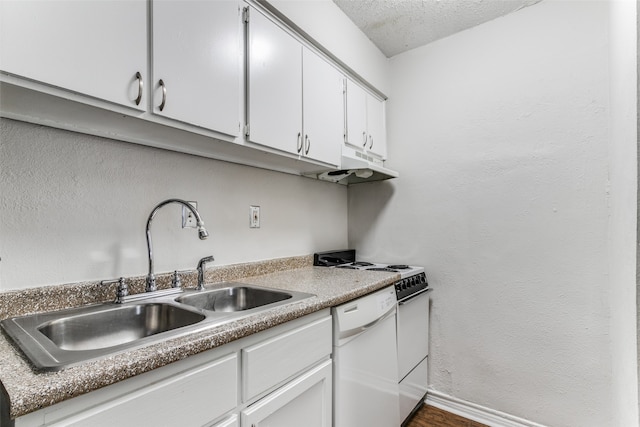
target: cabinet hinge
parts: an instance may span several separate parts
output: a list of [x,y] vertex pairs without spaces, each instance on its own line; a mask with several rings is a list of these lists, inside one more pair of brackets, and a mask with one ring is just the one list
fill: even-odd
[[244,131],[245,137],[249,137],[250,135],[250,125],[248,124],[247,123],[244,127]]
[[243,22],[245,23],[249,23],[249,7],[244,7],[243,10]]

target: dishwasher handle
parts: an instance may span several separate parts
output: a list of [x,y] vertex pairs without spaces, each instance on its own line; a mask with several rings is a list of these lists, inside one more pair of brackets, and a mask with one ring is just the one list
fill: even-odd
[[353,337],[362,333],[374,327],[378,324],[390,317],[395,316],[397,308],[393,307],[383,315],[377,318],[371,322],[364,325],[353,328],[348,330],[340,331],[338,337],[340,341]]

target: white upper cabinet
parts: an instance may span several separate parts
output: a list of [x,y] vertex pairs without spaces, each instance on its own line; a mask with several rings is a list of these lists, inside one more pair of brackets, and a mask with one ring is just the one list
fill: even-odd
[[196,1],[154,0],[152,4],[153,113],[237,137],[240,131],[240,70],[242,54],[241,33],[242,29],[240,3],[236,1]]
[[334,67],[305,47],[283,29],[252,8],[248,24],[248,55],[247,116],[249,141],[306,158],[338,166],[344,130],[344,119],[342,91],[342,76]]
[[352,146],[368,152],[377,156],[384,160],[387,154],[386,145],[386,135],[384,101],[378,99],[350,80],[347,80],[346,100],[347,118],[347,130],[345,142]]
[[303,103],[304,155],[330,164],[339,165],[341,156],[341,142],[344,136],[344,106],[343,91],[344,77],[330,64],[308,49],[303,48]]
[[249,9],[248,38],[247,120],[249,127],[249,141],[294,154],[300,154],[302,150],[302,71],[302,46],[298,41],[254,9]]
[[367,93],[367,127],[369,134],[369,140],[366,148],[368,152],[376,155],[382,159],[387,159],[386,124],[385,103],[377,98]]
[[109,0],[77,1],[67,0],[45,1],[1,0],[0,5],[0,68],[3,72],[144,111],[146,107],[145,97],[148,83],[147,60],[147,2],[143,0],[115,1]]

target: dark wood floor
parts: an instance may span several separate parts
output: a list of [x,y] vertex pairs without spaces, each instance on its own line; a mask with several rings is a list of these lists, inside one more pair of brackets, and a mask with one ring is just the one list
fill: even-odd
[[487,427],[486,425],[473,421],[467,419],[432,406],[424,405],[414,415],[406,427]]

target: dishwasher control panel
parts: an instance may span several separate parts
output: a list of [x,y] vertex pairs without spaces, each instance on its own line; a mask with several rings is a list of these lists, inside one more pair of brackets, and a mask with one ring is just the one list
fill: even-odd
[[381,319],[389,315],[395,314],[396,306],[396,295],[394,286],[388,287],[333,308],[334,331],[338,337],[345,338],[356,334],[373,325]]

